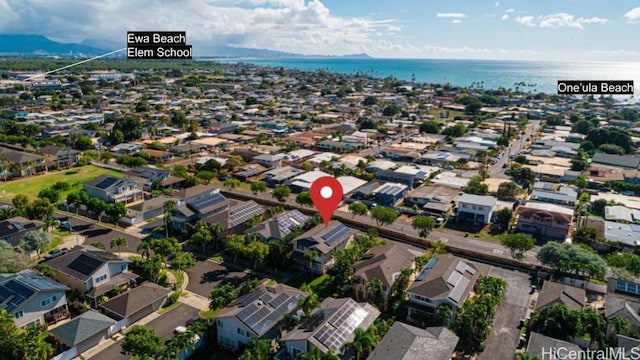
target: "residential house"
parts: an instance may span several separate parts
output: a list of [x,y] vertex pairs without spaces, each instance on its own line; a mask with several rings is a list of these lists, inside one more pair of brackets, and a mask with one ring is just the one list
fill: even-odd
[[139,152],[143,150],[144,148],[143,146],[136,144],[126,143],[123,143],[116,145],[111,148],[111,152],[122,155],[131,155]]
[[636,155],[618,155],[602,153],[596,153],[592,158],[592,163],[605,165],[617,167],[627,169],[638,169],[640,166],[640,156]]
[[604,238],[611,241],[615,241],[627,247],[640,247],[640,224],[628,224],[617,222],[604,221]]
[[620,222],[633,223],[640,223],[640,210],[636,209],[629,208],[625,206],[619,205],[613,206],[605,206],[605,214],[604,218],[608,221]]
[[305,215],[298,210],[292,210],[283,214],[275,216],[245,231],[246,234],[257,234],[263,242],[267,243],[274,240],[281,240],[291,233],[294,227],[302,227],[309,217]]
[[[2,177],[6,179],[8,177],[15,177],[30,176],[46,170],[46,166],[44,157],[40,155],[28,153],[3,146],[0,146],[0,163],[2,163],[3,171]],[[15,164],[15,168],[12,168],[11,164]]]
[[304,170],[296,168],[289,166],[282,167],[270,170],[264,173],[265,181],[269,187],[274,187],[282,185],[288,185],[291,179],[305,172]]
[[14,217],[0,221],[0,240],[6,241],[14,247],[19,246],[21,239],[30,231],[36,231],[42,229],[44,225],[41,221],[35,220],[30,220],[26,218],[18,216],[19,217]]
[[128,272],[128,266],[131,262],[130,260],[121,258],[109,252],[90,246],[76,246],[65,254],[49,260],[45,262],[53,271],[53,278],[58,281],[68,286],[72,289],[78,291],[86,297],[90,299],[96,304],[99,297],[119,286],[128,285],[134,282],[138,275]]
[[566,359],[567,354],[579,354],[583,352],[578,345],[565,341],[549,337],[536,332],[531,332],[529,336],[529,341],[528,341],[526,354],[533,358],[536,357],[547,360],[557,360]]
[[143,198],[143,191],[137,187],[137,183],[126,179],[122,179],[108,175],[102,175],[95,179],[87,182],[83,184],[83,187],[89,196],[95,197],[108,203],[129,202],[141,199]]
[[257,181],[267,169],[267,168],[261,165],[257,164],[245,164],[247,165],[240,166],[238,171],[233,174],[233,176],[244,182]]
[[434,360],[451,360],[459,339],[456,335],[445,327],[429,327],[425,329],[420,328],[396,321],[383,337],[366,360],[386,360],[390,359],[403,360],[421,360],[425,359]]
[[152,163],[165,163],[171,161],[173,158],[173,154],[170,152],[152,149],[144,149],[143,152],[147,154],[149,158]]
[[409,189],[407,185],[396,183],[384,183],[373,190],[374,201],[377,205],[388,206],[394,206],[403,199],[406,195]]
[[421,186],[411,190],[407,194],[404,199],[404,203],[410,207],[417,206],[421,209],[435,215],[441,215],[450,213],[454,207],[461,193],[459,189],[443,185],[430,185],[426,186]]
[[166,302],[172,290],[166,288],[151,282],[145,282],[129,290],[116,296],[100,305],[100,307],[106,315],[118,321],[125,320],[127,326],[134,324],[139,320],[152,313],[160,309]]
[[[327,354],[330,350],[335,354],[342,356],[345,344],[353,341],[355,329],[358,328],[364,331],[370,326],[381,313],[368,303],[358,303],[350,298],[335,299],[330,297],[325,299],[313,313],[293,329],[282,336],[281,340],[284,344],[283,352],[291,359],[298,359],[300,353],[311,352],[315,347],[322,353]],[[275,359],[287,358],[278,354]]]
[[290,180],[290,185],[292,192],[297,193],[304,191],[309,191],[313,182],[319,178],[323,177],[330,176],[330,174],[317,170],[313,170],[308,172],[298,175],[294,177]]
[[414,188],[414,183],[415,179],[414,174],[407,173],[388,170],[381,170],[376,172],[376,179],[384,181],[398,183],[406,185],[410,189]]
[[66,168],[74,166],[77,162],[80,156],[80,151],[68,147],[52,146],[47,146],[39,148],[39,152],[44,156],[45,163],[49,169],[56,168],[54,169]]
[[362,301],[373,301],[376,290],[372,290],[369,285],[373,279],[381,280],[382,286],[382,295],[386,302],[389,298],[394,284],[403,269],[408,268],[415,269],[415,257],[422,255],[421,252],[405,244],[392,242],[383,245],[379,245],[371,249],[360,259],[353,265],[354,271],[354,275],[360,280],[352,286],[357,300]]
[[60,343],[65,355],[70,354],[68,358],[72,358],[71,355],[78,355],[91,349],[100,343],[101,341],[109,339],[113,334],[111,330],[116,321],[94,310],[91,309],[75,317],[71,320],[59,326],[49,330],[49,334],[55,338]]
[[474,195],[466,193],[459,197],[458,201],[456,217],[457,221],[470,222],[476,225],[481,224],[488,225],[492,219],[493,213],[497,200],[496,198],[489,196]]
[[36,325],[53,324],[70,316],[65,293],[68,287],[39,274],[33,270],[27,269],[17,273],[7,274],[0,274],[0,310],[6,310],[8,314],[13,316],[16,326],[20,328]]
[[572,310],[579,310],[584,308],[587,302],[586,293],[584,289],[556,282],[549,281],[545,281],[537,299],[535,310],[538,311],[546,307],[557,304],[561,304]]
[[439,305],[448,306],[451,310],[451,319],[455,318],[457,311],[468,298],[482,270],[478,264],[472,264],[451,254],[445,254],[431,259],[412,284],[407,289],[409,299],[407,303],[408,311],[408,318],[420,322],[427,317],[437,316]]
[[164,206],[169,201],[175,201],[173,198],[165,196],[159,196],[140,202],[139,202],[127,207],[127,215],[119,220],[128,225],[133,225],[138,224],[150,219],[164,215]]
[[[627,296],[620,296],[620,294],[608,292],[605,296],[605,311],[604,315],[608,319],[612,317],[620,317],[626,319],[629,323],[630,327],[629,328],[628,334],[636,334],[640,329],[640,298],[636,297],[634,298]],[[609,327],[608,331],[614,330]]]
[[145,166],[132,169],[124,172],[123,177],[124,179],[132,181],[136,183],[138,189],[142,189],[145,191],[150,192],[152,187],[154,183],[161,183],[167,179],[170,175],[170,171],[168,170],[149,166]]
[[242,296],[220,311],[216,316],[218,344],[227,350],[236,351],[245,346],[250,346],[253,339],[278,339],[285,317],[295,313],[298,307],[298,301],[305,298],[307,294],[295,288],[280,284],[268,285],[264,281],[249,293]]
[[281,166],[282,162],[286,156],[285,154],[261,154],[254,157],[253,160],[260,165],[264,166],[267,168],[275,168]]
[[572,207],[577,203],[578,193],[573,187],[538,181],[534,184],[534,188],[530,195],[529,199],[541,202],[562,205]]
[[533,202],[528,202],[525,204],[521,205],[516,209],[517,221],[516,229],[524,233],[538,235],[544,238],[549,238],[563,240],[568,236],[573,218],[574,209],[562,206],[553,204]]
[[[296,238],[293,242],[293,258],[297,262],[312,270],[312,272],[323,274],[332,266],[335,260],[331,255],[334,250],[343,250],[354,238],[356,231],[337,221],[332,220],[326,228],[324,224],[320,224]],[[307,253],[315,250],[316,256],[309,260]]]

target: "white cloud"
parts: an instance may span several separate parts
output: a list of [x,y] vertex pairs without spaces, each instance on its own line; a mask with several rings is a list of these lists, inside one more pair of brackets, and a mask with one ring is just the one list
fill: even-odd
[[509,15],[507,14],[503,14],[505,15],[502,15],[501,19],[503,20],[507,20],[509,19]]
[[582,18],[575,18],[574,15],[566,13],[555,13],[557,14],[541,15],[536,17],[532,16],[528,16],[516,17],[516,22],[529,27],[538,26],[542,28],[559,28],[566,27],[570,28],[583,29],[583,25],[588,24],[604,24],[608,22],[608,19],[598,17]]
[[508,9],[504,12],[507,13],[511,13],[515,12],[515,9],[511,8]]
[[640,22],[640,7],[637,7],[630,10],[624,14],[624,16],[627,20],[628,22],[632,23],[636,23]]
[[462,13],[437,13],[436,17],[437,16],[439,18],[444,18],[461,19],[466,17],[466,14]]
[[457,24],[462,22],[462,21],[458,19],[454,19],[449,22],[452,24]]
[[368,51],[376,52],[379,38],[391,39],[403,30],[400,22],[394,19],[378,19],[338,16],[330,12],[321,0],[190,0],[186,2],[167,0],[138,0],[134,6],[127,0],[96,1],[70,0],[45,1],[39,0],[0,0],[0,33],[36,33],[58,40],[74,42],[92,38],[121,41],[124,48],[126,30],[182,30],[187,32],[187,42],[194,45],[194,54],[201,54],[216,45],[231,45],[265,48],[311,54],[337,54]]
[[521,17],[519,16],[515,18],[515,20],[516,22],[526,26],[530,26],[531,27],[535,26],[534,19],[535,19],[534,16],[523,16]]
[[500,3],[498,0],[494,5],[495,7],[499,7]]

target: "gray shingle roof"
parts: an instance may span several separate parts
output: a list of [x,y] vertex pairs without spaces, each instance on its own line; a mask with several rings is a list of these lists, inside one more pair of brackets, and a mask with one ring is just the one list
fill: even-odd
[[114,320],[91,309],[86,312],[74,318],[70,321],[59,326],[49,331],[51,334],[67,345],[72,347],[93,336],[108,329],[112,325],[116,323]]
[[399,322],[395,322],[367,359],[368,360],[385,360],[389,359],[410,360],[420,360],[424,359],[435,360],[450,360],[453,352],[459,340],[456,335],[444,327],[432,327],[424,329],[419,328]]

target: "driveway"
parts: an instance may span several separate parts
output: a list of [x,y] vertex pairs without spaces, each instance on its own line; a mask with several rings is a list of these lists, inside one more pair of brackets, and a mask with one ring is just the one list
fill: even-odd
[[498,307],[493,323],[493,329],[485,342],[485,350],[477,356],[479,360],[506,359],[512,359],[518,344],[520,329],[518,329],[519,321],[525,317],[531,297],[529,293],[530,289],[530,275],[522,272],[495,267],[493,267],[489,275],[505,279],[508,285],[503,303]]
[[189,282],[186,288],[187,290],[204,297],[208,298],[212,289],[222,283],[231,282],[235,284],[238,284],[249,274],[245,272],[235,271],[229,269],[223,265],[207,260],[198,260],[194,266],[186,271],[189,277]]
[[[180,304],[175,308],[145,325],[145,326],[154,330],[165,341],[173,335],[173,331],[177,326],[184,325],[187,320],[199,317],[199,310],[184,304]],[[95,360],[129,359],[132,357],[120,354],[123,339],[121,339],[90,359]]]

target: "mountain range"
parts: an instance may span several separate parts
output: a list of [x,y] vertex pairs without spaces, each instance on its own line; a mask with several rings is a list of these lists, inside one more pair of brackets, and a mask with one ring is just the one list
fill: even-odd
[[[0,34],[0,56],[46,56],[75,57],[96,56],[120,49],[124,46],[124,38],[122,43],[110,40],[100,39],[86,39],[79,43],[63,43],[52,40],[42,35],[30,34]],[[197,47],[201,49],[200,54],[194,51],[198,57],[237,57],[246,58],[253,57],[257,58],[272,57],[306,57],[305,55],[266,49],[260,49],[220,45],[204,44]],[[347,58],[368,58],[367,53],[339,56]],[[116,56],[125,56],[123,52]]]

